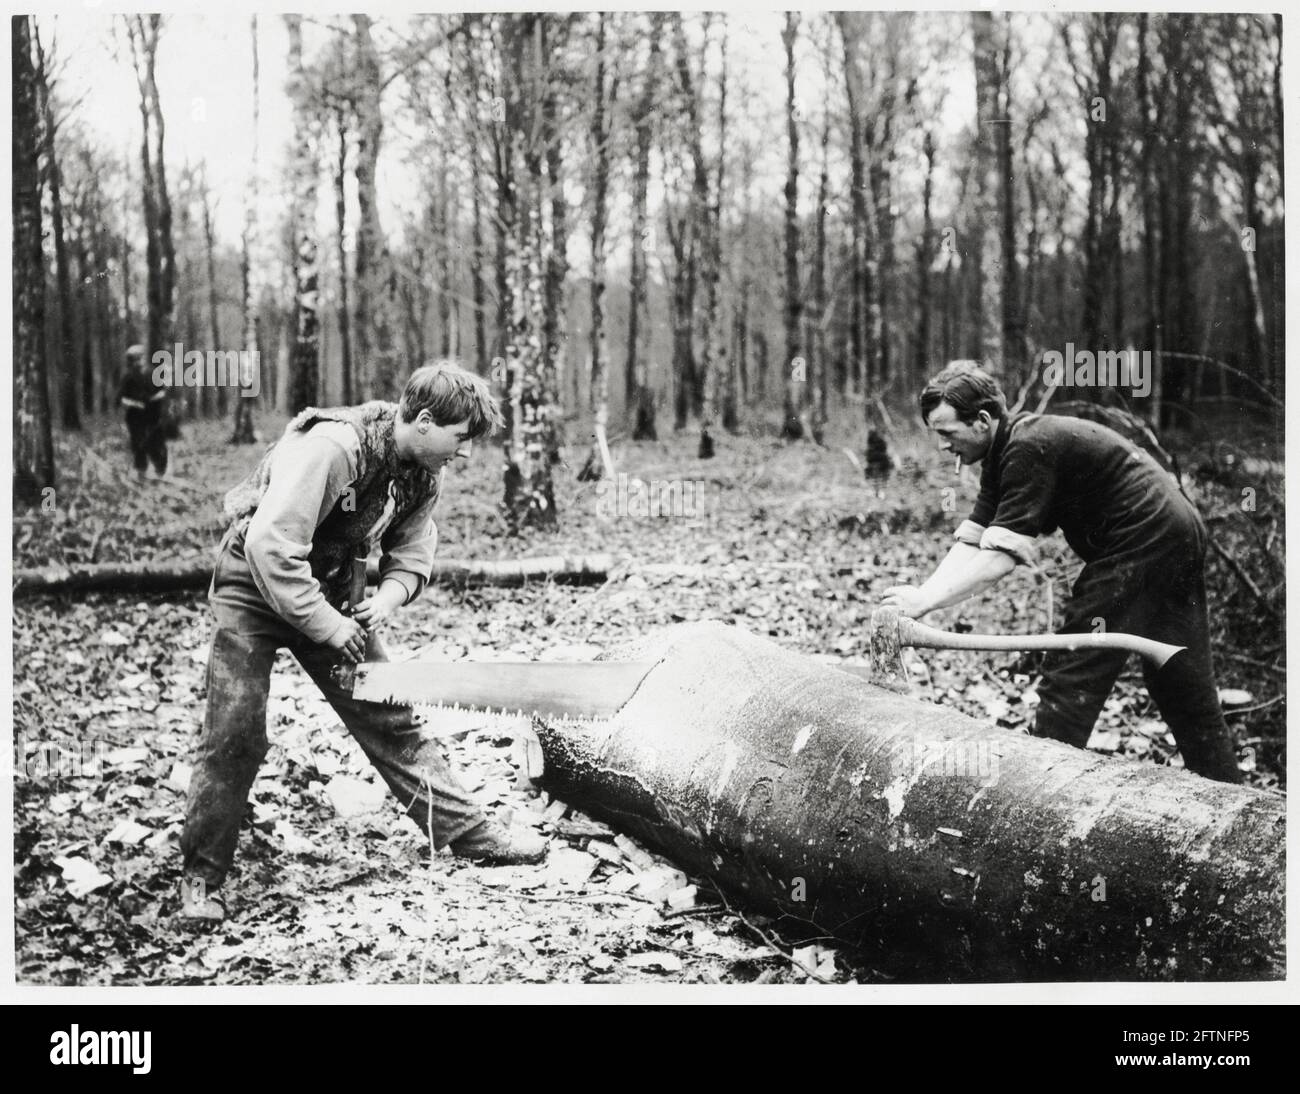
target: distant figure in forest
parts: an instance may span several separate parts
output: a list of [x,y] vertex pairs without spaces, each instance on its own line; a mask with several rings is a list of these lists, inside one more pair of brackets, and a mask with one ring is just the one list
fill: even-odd
[[[956,530],[956,543],[929,579],[920,585],[888,588],[882,601],[912,619],[958,603],[993,586],[1019,564],[1035,563],[1038,539],[1059,530],[1085,564],[1073,586],[1060,633],[1128,632],[1187,648],[1161,669],[1144,663],[1146,688],[1172,731],[1187,771],[1225,782],[1241,782],[1232,740],[1218,700],[1211,653],[1204,571],[1207,532],[1199,514],[1166,473],[1142,448],[1101,424],[1056,415],[1009,414],[1002,389],[988,373],[959,361],[936,376],[920,394],[920,414],[945,449],[967,466],[983,462],[979,495],[972,513]],[[1125,651],[1085,648],[1049,654],[1044,667],[1033,734],[1084,747],[1105,701],[1126,663]]]
[[144,362],[144,346],[134,343],[126,350],[126,369],[119,391],[119,401],[124,408],[134,466],[141,481],[146,480],[148,464],[152,463],[158,478],[166,477],[168,464],[166,399],[168,391],[153,384]]

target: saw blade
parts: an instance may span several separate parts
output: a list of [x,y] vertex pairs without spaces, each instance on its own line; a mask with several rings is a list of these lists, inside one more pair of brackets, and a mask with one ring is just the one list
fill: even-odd
[[352,695],[355,699],[393,705],[417,705],[566,719],[607,718],[618,712],[653,666],[652,662],[454,662],[410,661],[357,664]]

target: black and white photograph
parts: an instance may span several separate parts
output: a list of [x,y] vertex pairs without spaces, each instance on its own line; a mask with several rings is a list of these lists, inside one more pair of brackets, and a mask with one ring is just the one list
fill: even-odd
[[[88,0],[11,13],[12,465],[12,979],[5,989],[180,989],[191,1003],[236,986],[287,999],[299,988],[416,988],[445,1000],[779,1001],[1015,998],[1150,1001],[1149,986],[1268,1002],[1287,989],[1284,104],[1295,92],[1280,13],[1137,10],[517,10],[173,5],[157,12]],[[50,1063],[101,1062],[94,1036],[71,1027]],[[1249,1066],[1250,1044],[1186,1045],[1217,1066]]]

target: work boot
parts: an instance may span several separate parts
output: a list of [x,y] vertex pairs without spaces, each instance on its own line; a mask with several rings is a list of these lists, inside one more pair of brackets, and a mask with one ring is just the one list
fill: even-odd
[[514,826],[507,827],[493,821],[484,821],[449,844],[454,855],[488,865],[514,865],[539,863],[546,857],[548,841],[525,828]]
[[216,894],[208,892],[205,881],[199,876],[186,876],[181,883],[181,908],[178,916],[183,925],[198,928],[217,925],[226,917],[224,903]]

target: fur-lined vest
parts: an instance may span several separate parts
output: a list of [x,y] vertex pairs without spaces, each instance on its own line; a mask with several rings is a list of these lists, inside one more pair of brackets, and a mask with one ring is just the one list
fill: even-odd
[[[441,479],[416,465],[403,463],[397,458],[394,429],[398,407],[393,403],[374,401],[354,407],[304,409],[285,428],[284,437],[304,433],[321,421],[347,422],[356,432],[361,442],[357,476],[315,531],[308,561],[329,602],[337,605],[347,598],[351,559],[368,555],[390,525],[400,521],[439,493]],[[269,483],[274,443],[253,472],[225,495],[223,513],[231,522],[231,534],[241,542]]]

